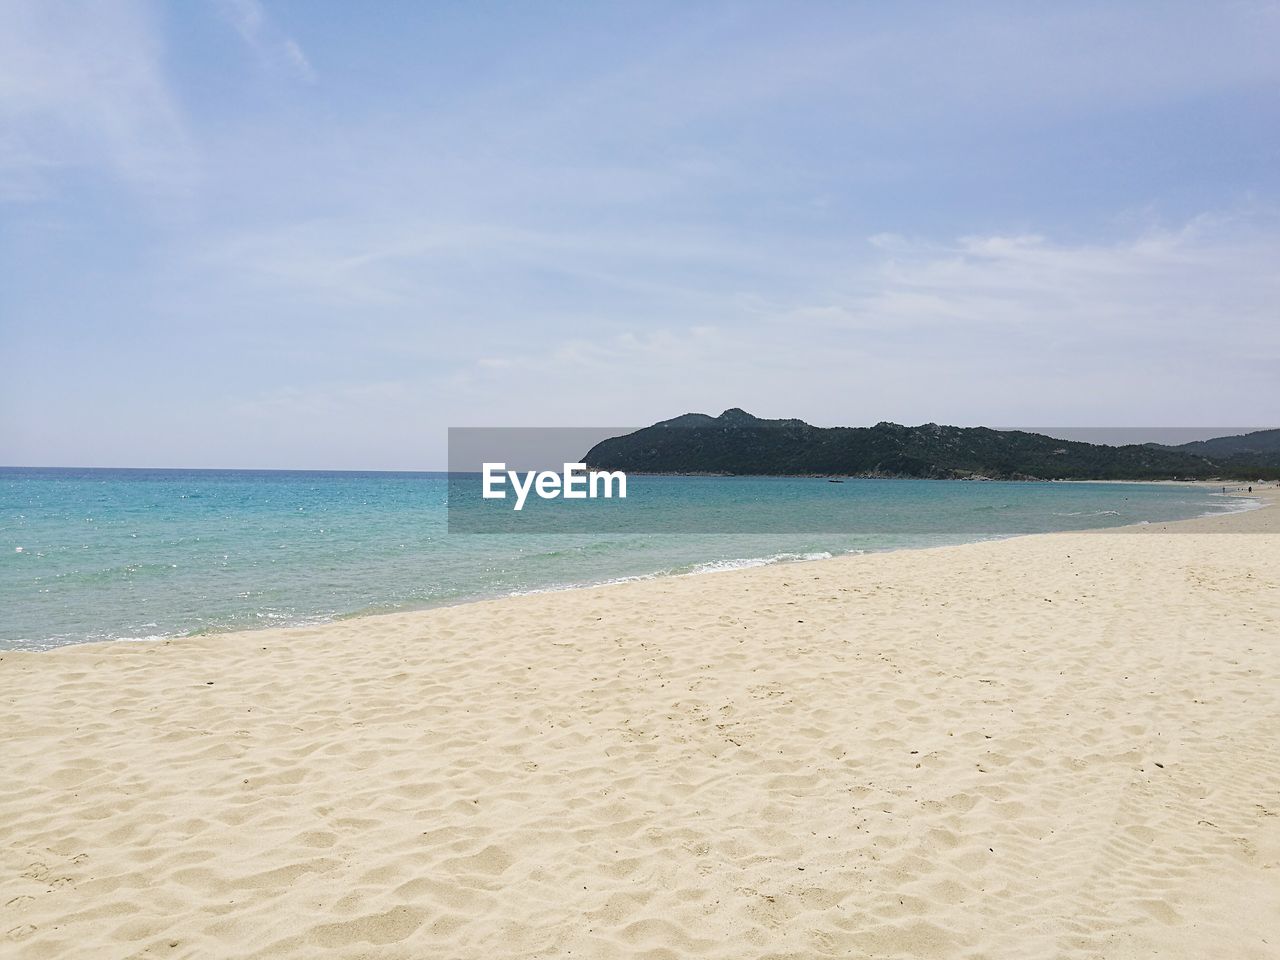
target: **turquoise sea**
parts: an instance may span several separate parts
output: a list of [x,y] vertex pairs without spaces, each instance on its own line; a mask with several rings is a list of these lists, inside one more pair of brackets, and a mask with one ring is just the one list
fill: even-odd
[[[694,573],[856,552],[944,544],[1029,533],[1167,520],[1240,509],[1242,502],[1189,486],[1161,485],[852,480],[837,484],[811,478],[629,477],[628,500],[608,506],[614,519],[607,530],[584,533],[449,533],[447,474],[0,468],[0,649],[39,649],[92,640],[156,638],[319,621],[629,578]],[[732,518],[718,524],[698,524],[698,517]]]

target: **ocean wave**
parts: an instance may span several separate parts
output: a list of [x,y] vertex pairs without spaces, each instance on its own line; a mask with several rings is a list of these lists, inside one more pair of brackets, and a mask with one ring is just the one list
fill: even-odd
[[[695,576],[784,563],[803,562],[833,558],[834,554],[826,551],[800,553],[779,553],[765,556],[714,560],[646,573],[585,582],[575,582],[543,587],[516,590],[508,592],[506,596],[526,596],[592,587],[647,581],[668,577],[678,577]],[[842,556],[861,555],[867,551],[856,549],[840,552]]]
[[1262,499],[1255,497],[1241,497],[1236,495],[1215,493],[1210,496],[1226,498],[1227,503],[1215,502],[1207,504],[1216,508],[1206,512],[1201,516],[1219,516],[1245,512],[1263,507],[1265,505]]
[[40,652],[51,650],[71,644],[101,642],[151,642],[172,639],[175,634],[158,634],[120,635],[112,633],[90,633],[86,635],[72,634],[61,634],[45,637],[21,637],[0,641],[0,653],[7,651]]
[[761,557],[742,558],[712,561],[695,564],[691,569],[672,571],[672,575],[680,575],[689,576],[785,563],[829,559],[833,557],[832,553],[824,551],[808,553],[782,553]]

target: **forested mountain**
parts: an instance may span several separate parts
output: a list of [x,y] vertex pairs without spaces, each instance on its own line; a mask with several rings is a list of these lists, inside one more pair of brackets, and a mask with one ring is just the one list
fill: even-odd
[[[733,407],[717,417],[692,412],[595,445],[583,458],[590,467],[641,473],[755,475],[872,476],[882,477],[1028,479],[1239,479],[1280,478],[1280,451],[1259,448],[1233,443],[1218,451],[1219,439],[1173,448],[1153,444],[1112,446],[1060,440],[1036,433],[926,424],[914,427],[885,422],[869,427],[819,428],[798,420],[764,420]],[[1280,438],[1280,431],[1262,431]],[[1247,437],[1220,440],[1248,441]]]
[[1166,448],[1214,459],[1224,458],[1246,460],[1280,466],[1280,429],[1258,431],[1242,435],[1217,437],[1209,440],[1192,442]]

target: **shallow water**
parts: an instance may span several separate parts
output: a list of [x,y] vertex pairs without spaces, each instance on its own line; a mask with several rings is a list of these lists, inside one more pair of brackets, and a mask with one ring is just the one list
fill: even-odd
[[41,649],[68,643],[117,638],[139,639],[309,622],[636,577],[700,572],[854,552],[953,543],[1026,533],[1113,526],[1238,510],[1241,503],[1196,487],[1169,485],[993,483],[854,479],[838,485],[811,478],[629,477],[629,499],[610,507],[623,521],[602,532],[470,534],[448,533],[446,474],[32,469],[0,469],[0,648]]

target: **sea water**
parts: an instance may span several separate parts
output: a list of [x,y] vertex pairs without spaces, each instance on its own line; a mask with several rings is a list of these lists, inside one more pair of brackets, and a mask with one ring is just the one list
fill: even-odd
[[[833,485],[820,478],[629,477],[628,499],[611,507],[623,521],[602,532],[450,534],[447,514],[448,476],[441,473],[391,473],[0,468],[0,649],[44,649],[68,643],[112,639],[145,639],[324,621],[371,613],[419,609],[485,598],[642,577],[688,574],[878,550],[938,545],[1021,534],[1180,519],[1241,508],[1241,502],[1193,486],[1165,485],[853,480]],[[852,525],[833,522],[854,513],[875,521]]]

